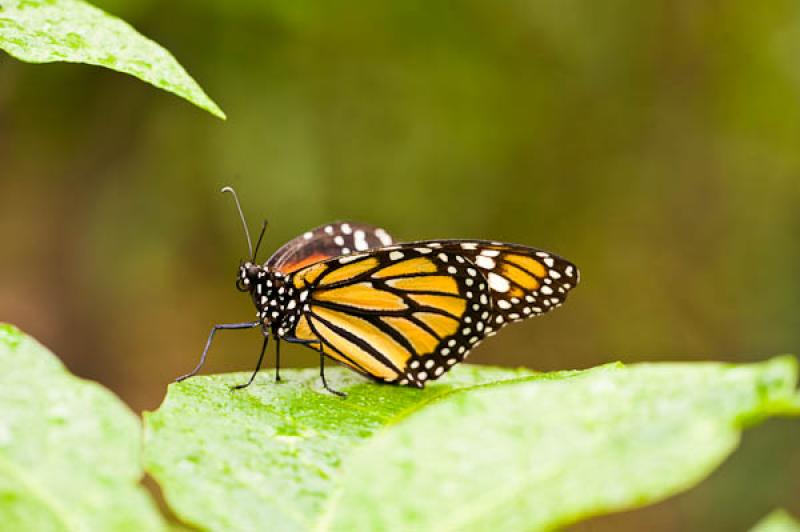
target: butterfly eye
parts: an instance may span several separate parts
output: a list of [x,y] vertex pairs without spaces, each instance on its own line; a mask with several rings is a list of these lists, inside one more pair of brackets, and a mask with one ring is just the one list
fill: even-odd
[[249,279],[239,277],[236,282],[236,286],[238,290],[244,292],[249,290],[249,287],[250,283]]

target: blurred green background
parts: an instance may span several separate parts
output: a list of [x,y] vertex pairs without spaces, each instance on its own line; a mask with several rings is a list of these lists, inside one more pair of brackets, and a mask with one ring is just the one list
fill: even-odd
[[[109,0],[94,3],[125,19],[170,50],[229,115],[224,123],[176,98],[121,74],[82,65],[29,65],[0,55],[0,320],[15,323],[56,351],[73,372],[111,387],[137,411],[157,407],[171,379],[194,366],[211,324],[251,319],[251,302],[234,288],[236,269],[247,249],[231,201],[217,192],[224,183],[237,186],[252,227],[269,217],[268,250],[311,227],[334,219],[355,219],[384,226],[399,238],[489,238],[535,245],[566,256],[582,267],[583,282],[561,310],[507,330],[475,351],[473,362],[549,370],[586,367],[614,360],[722,360],[741,363],[800,349],[800,9],[798,2],[587,1],[431,2],[187,1]],[[747,433],[741,450],[700,488],[650,508],[587,522],[575,530],[743,530],[778,505],[800,514],[800,425],[778,419]],[[260,345],[257,331],[220,333],[205,372],[250,370]],[[314,365],[313,352],[287,345],[286,365]]]

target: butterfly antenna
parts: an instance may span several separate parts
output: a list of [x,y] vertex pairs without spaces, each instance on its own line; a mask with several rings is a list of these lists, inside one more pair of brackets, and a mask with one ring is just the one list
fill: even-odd
[[221,189],[222,193],[226,192],[230,192],[233,196],[247,240],[249,251],[251,256],[254,256],[252,242],[246,221],[237,195],[234,189],[230,186],[226,186]]
[[260,247],[263,238],[268,224],[268,220],[264,220],[257,242],[255,247],[255,251],[253,253],[251,262],[255,263]]

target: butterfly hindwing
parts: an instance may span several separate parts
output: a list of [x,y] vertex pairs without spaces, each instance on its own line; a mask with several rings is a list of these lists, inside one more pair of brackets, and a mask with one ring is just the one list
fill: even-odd
[[265,265],[268,269],[286,274],[300,269],[305,266],[328,259],[356,252],[362,252],[370,249],[388,246],[393,243],[393,239],[385,230],[371,225],[352,222],[336,222],[315,228],[289,241],[272,255]]
[[486,279],[471,262],[460,253],[437,248],[433,245],[405,244],[325,261],[297,271],[291,280],[302,302],[302,312],[292,332],[302,340],[320,340],[325,353],[357,370],[380,380],[422,387],[426,380],[436,379],[465,357],[491,329],[488,324],[492,318],[490,293]]

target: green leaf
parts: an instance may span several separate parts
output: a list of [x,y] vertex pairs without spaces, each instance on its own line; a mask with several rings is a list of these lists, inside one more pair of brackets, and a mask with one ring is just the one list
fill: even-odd
[[96,65],[132,75],[157,87],[180,96],[224,120],[225,114],[203,91],[168,51],[140,34],[128,24],[81,0],[0,0],[0,47],[19,60],[34,63],[42,63],[60,61]]
[[800,532],[800,525],[789,513],[782,509],[777,509],[766,516],[753,527],[750,532]]
[[0,324],[0,530],[73,531],[117,531],[162,530],[165,525],[149,495],[138,483],[143,473],[140,464],[141,427],[137,417],[113,394],[99,385],[70,375],[56,357],[40,344],[10,325]]
[[[602,367],[565,379],[537,379],[460,394],[429,408],[356,450],[343,470],[340,494],[330,503],[322,530],[392,529],[399,525],[439,530],[537,530],[557,527],[592,515],[630,508],[659,500],[697,484],[725,459],[738,445],[741,427],[769,415],[800,413],[795,402],[796,361],[785,356],[762,364],[738,367],[715,364],[655,364],[626,367]],[[402,495],[398,496],[396,486],[402,486]]]
[[330,371],[334,385],[351,394],[344,400],[320,391],[314,371],[286,372],[288,383],[274,384],[266,377],[244,391],[232,392],[228,386],[244,381],[246,374],[200,377],[172,386],[160,410],[146,415],[145,468],[160,482],[170,506],[186,521],[210,529],[245,530],[268,526],[272,530],[525,530],[550,529],[590,516],[649,504],[693,486],[720,464],[737,446],[741,429],[770,415],[800,415],[800,402],[794,389],[797,375],[796,361],[789,356],[754,365],[690,364],[611,365],[584,371],[525,376],[491,368],[462,367],[424,391],[378,385],[363,381],[345,370]]
[[426,404],[459,388],[497,380],[525,376],[532,372],[465,366],[453,371],[446,382],[431,384],[423,391],[373,384],[344,369],[331,368],[325,373],[331,386],[349,392],[344,400],[319,389],[318,370],[282,370],[283,383],[276,384],[266,375],[245,390],[231,391],[230,386],[244,382],[250,376],[246,373],[198,377],[170,386],[166,399],[156,413],[145,413],[145,468],[160,484],[165,497],[177,515],[189,523],[216,530],[306,530],[320,513],[338,478],[341,459],[376,431],[412,414]]

